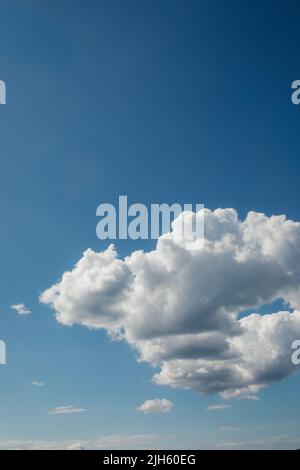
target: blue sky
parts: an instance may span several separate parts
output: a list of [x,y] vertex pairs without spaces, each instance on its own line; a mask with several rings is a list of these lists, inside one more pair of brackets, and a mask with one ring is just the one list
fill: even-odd
[[[155,435],[151,444],[163,447],[209,447],[228,442],[254,443],[258,445],[294,447],[300,413],[298,404],[299,376],[294,375],[261,391],[261,401],[229,400],[230,408],[207,412],[207,406],[224,402],[217,396],[204,396],[195,392],[156,385],[151,381],[154,370],[146,363],[137,363],[135,354],[127,343],[110,341],[104,331],[60,325],[49,307],[39,304],[39,295],[70,269],[88,247],[101,252],[109,244],[96,238],[96,207],[103,202],[116,203],[119,194],[126,194],[131,202],[204,203],[209,209],[234,207],[242,218],[251,210],[271,214],[284,214],[292,220],[299,220],[299,140],[300,108],[291,103],[291,82],[300,78],[299,45],[299,4],[294,1],[283,2],[193,1],[84,1],[56,0],[39,2],[26,0],[21,2],[1,1],[0,38],[0,78],[7,84],[7,104],[0,107],[1,158],[0,163],[1,251],[0,337],[7,343],[7,366],[0,366],[1,397],[0,408],[1,423],[0,440],[85,440],[114,435]],[[174,402],[174,409],[168,414],[144,415],[135,410],[145,399],[166,398]],[[138,248],[153,248],[153,242],[116,241],[120,257]],[[67,405],[86,408],[86,412],[58,416],[48,415],[48,410]],[[22,316],[11,310],[9,305],[22,302],[32,311],[32,315]],[[44,382],[42,387],[32,385],[32,381]]]

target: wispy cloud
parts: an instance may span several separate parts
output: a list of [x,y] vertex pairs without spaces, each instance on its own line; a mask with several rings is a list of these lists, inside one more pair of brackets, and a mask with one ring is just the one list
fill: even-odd
[[44,383],[39,381],[32,381],[32,385],[40,387],[44,386]]
[[216,405],[211,405],[207,406],[207,410],[210,411],[214,411],[221,410],[229,408],[233,407],[231,406],[233,405],[225,404],[214,404]]
[[31,314],[31,311],[26,307],[24,303],[21,303],[17,304],[13,304],[9,307],[14,310],[20,315],[26,315]]
[[97,437],[93,439],[73,440],[50,441],[32,440],[25,441],[21,440],[0,440],[0,450],[44,450],[67,449],[65,450],[103,449],[138,448],[158,448],[158,445],[153,443],[159,443],[163,440],[172,440],[176,439],[176,435],[162,435],[140,434],[135,435],[114,435]]
[[221,449],[233,449],[237,450],[250,449],[250,450],[255,449],[295,449],[299,448],[300,442],[300,437],[296,436],[291,436],[287,434],[277,435],[278,436],[265,437],[253,440],[242,442],[221,442],[216,444],[214,448]]
[[60,406],[48,412],[49,415],[66,414],[79,413],[87,411],[87,409],[85,408],[77,408],[71,405],[67,405],[69,406]]
[[257,401],[261,401],[261,398],[259,396],[255,395],[251,395],[247,394],[248,395],[243,395],[239,397],[237,398],[241,400]]
[[239,427],[229,426],[223,426],[218,429],[219,434],[220,433],[233,432],[239,432],[241,429]]

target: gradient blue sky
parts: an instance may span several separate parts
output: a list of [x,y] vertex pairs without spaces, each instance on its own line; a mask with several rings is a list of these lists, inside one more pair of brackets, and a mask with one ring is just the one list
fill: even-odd
[[[291,104],[291,82],[300,78],[299,1],[186,1],[106,0],[1,1],[0,5],[0,78],[7,83],[7,106],[0,106],[0,169],[1,259],[0,338],[7,342],[8,365],[0,367],[1,398],[0,405],[0,439],[82,439],[119,434],[177,435],[174,439],[157,440],[154,445],[177,447],[213,446],[225,442],[249,442],[272,439],[272,445],[295,446],[291,439],[299,438],[299,393],[300,377],[296,375],[261,392],[261,402],[234,401],[231,408],[208,413],[206,406],[220,402],[219,397],[204,397],[190,391],[174,390],[151,383],[153,369],[136,361],[134,354],[127,344],[110,342],[103,331],[93,331],[80,327],[65,327],[57,323],[52,312],[38,302],[39,293],[54,283],[66,269],[70,269],[87,247],[99,251],[108,246],[96,238],[96,207],[103,202],[116,202],[120,193],[128,195],[130,202],[199,202],[210,208],[235,207],[243,218],[249,210],[263,211],[268,215],[282,213],[299,221],[299,140],[300,108]],[[174,411],[165,415],[143,415],[135,410],[146,399],[166,397],[174,403]],[[87,408],[88,412],[71,415],[50,416],[47,411],[63,404]],[[152,244],[117,241],[117,247],[121,256],[140,246],[147,248]],[[32,311],[32,315],[18,316],[8,306],[23,301]],[[44,387],[33,387],[32,380],[44,381]],[[219,427],[236,428],[224,432],[219,432]]]

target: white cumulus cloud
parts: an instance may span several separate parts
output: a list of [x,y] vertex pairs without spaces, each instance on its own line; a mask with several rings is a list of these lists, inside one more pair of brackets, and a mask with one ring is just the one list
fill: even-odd
[[143,412],[144,414],[155,413],[166,413],[170,412],[173,407],[173,403],[170,401],[166,399],[153,399],[151,400],[147,400],[137,408],[137,410]]
[[[286,377],[298,369],[291,361],[291,342],[300,337],[300,223],[286,219],[285,215],[268,217],[261,213],[249,212],[245,220],[239,220],[235,209],[218,209],[214,211],[204,209],[196,215],[205,218],[205,240],[200,249],[188,250],[183,242],[167,234],[161,236],[152,252],[136,251],[124,259],[119,259],[113,246],[98,254],[89,248],[73,268],[63,274],[60,281],[42,293],[40,300],[54,309],[58,321],[66,325],[80,324],[92,328],[103,328],[116,339],[126,340],[138,354],[139,359],[161,369],[154,376],[155,383],[211,394],[219,393],[223,398],[240,397],[254,397],[261,388]],[[287,306],[285,310],[266,315],[258,314],[260,306],[273,303],[280,298]],[[187,217],[184,213],[172,224],[175,231],[181,217]],[[248,311],[248,316],[240,317],[242,311]]]

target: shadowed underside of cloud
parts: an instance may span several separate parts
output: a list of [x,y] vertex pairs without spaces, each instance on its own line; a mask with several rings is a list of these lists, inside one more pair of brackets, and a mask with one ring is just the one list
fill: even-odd
[[[285,378],[298,369],[291,362],[291,342],[300,337],[300,223],[289,220],[284,216],[268,217],[260,213],[250,212],[244,221],[239,220],[235,209],[218,209],[214,211],[204,209],[205,227],[205,242],[199,250],[186,250],[184,242],[167,234],[160,237],[155,250],[150,252],[136,251],[124,259],[119,259],[113,246],[100,253],[88,249],[72,270],[64,273],[60,281],[41,294],[41,301],[52,306],[56,313],[57,320],[65,325],[80,324],[88,327],[105,329],[113,338],[127,341],[138,353],[139,359],[161,368],[153,379],[159,384],[195,390],[205,394],[219,393],[225,398],[246,396],[251,397],[260,389],[275,381]],[[261,305],[272,302],[282,298],[292,311],[283,311],[263,316],[255,313],[239,319],[238,312],[251,309],[254,313]],[[173,224],[173,233],[181,226],[180,217],[190,220],[184,212]],[[204,217],[201,210],[196,216]]]

